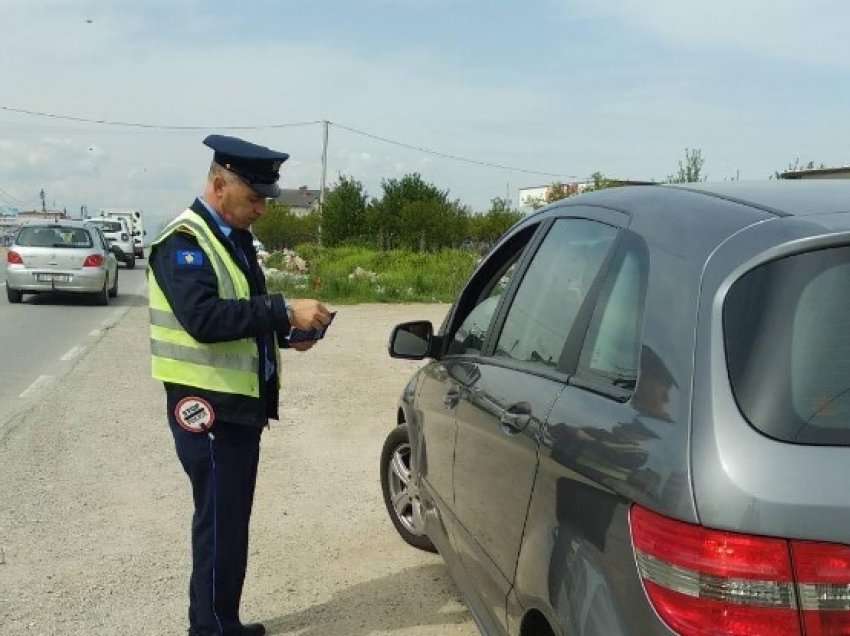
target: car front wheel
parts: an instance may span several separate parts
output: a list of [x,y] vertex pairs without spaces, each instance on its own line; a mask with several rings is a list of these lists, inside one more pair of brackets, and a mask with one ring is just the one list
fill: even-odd
[[382,451],[380,465],[383,496],[388,513],[396,529],[404,541],[417,548],[431,552],[437,551],[425,532],[422,505],[416,480],[411,470],[411,448],[407,425],[401,425],[393,430],[386,439]]

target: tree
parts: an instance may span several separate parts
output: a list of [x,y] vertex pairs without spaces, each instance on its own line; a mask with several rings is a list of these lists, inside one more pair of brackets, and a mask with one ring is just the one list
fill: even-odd
[[285,248],[291,248],[301,243],[316,242],[318,238],[318,231],[319,217],[318,213],[309,214],[303,217],[299,217],[292,213],[289,207],[275,202],[267,203],[266,213],[252,225],[253,232],[270,250],[279,250]]
[[511,208],[509,200],[497,197],[491,200],[491,207],[487,213],[470,216],[468,233],[471,238],[478,243],[491,244],[497,240],[506,231],[523,217],[523,213]]
[[367,196],[362,183],[350,177],[339,175],[339,181],[328,193],[324,206],[322,217],[322,235],[324,243],[328,246],[336,246],[348,241],[364,241],[368,232],[367,225]]
[[546,189],[545,200],[546,204],[553,203],[553,202],[579,194],[579,185],[576,183],[567,183],[555,182]]
[[[367,214],[369,231],[380,248],[389,250],[404,244],[412,249],[419,248],[437,249],[459,241],[465,230],[465,217],[469,212],[460,202],[448,200],[448,191],[444,191],[424,180],[419,173],[410,173],[399,179],[387,179],[382,182],[383,195],[381,199],[372,201]],[[461,231],[460,237],[450,233]]]
[[667,179],[667,183],[690,183],[704,181],[708,178],[702,175],[702,171],[704,164],[704,160],[701,149],[692,149],[686,148],[684,162],[680,160],[677,175],[669,175]]
[[770,178],[778,180],[782,178],[782,174],[786,172],[796,172],[804,170],[822,169],[826,169],[827,166],[821,162],[816,168],[814,160],[803,164],[798,156],[794,161],[789,163],[787,168],[782,171],[775,171],[773,176]]

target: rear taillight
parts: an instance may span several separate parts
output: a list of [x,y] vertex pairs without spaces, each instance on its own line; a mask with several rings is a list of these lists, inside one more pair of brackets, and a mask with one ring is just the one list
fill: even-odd
[[7,264],[23,265],[23,261],[21,255],[14,251],[9,251],[7,254]]
[[799,541],[792,541],[791,546],[794,569],[806,636],[826,636],[850,634],[850,547],[841,545]]
[[659,616],[675,631],[682,636],[750,635],[801,635],[788,543],[782,540],[715,531],[669,519],[636,506],[631,509],[631,529],[637,564],[647,593]]
[[713,530],[664,517],[634,505],[630,515],[631,530],[637,565],[648,596],[659,616],[677,633],[683,636],[758,635],[850,636],[850,546],[781,539]]
[[102,255],[98,254],[88,255],[83,264],[83,267],[100,267],[104,264],[104,259]]

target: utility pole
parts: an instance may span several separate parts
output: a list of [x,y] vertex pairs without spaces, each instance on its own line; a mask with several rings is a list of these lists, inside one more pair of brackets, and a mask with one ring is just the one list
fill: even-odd
[[40,191],[40,196],[42,203],[42,211],[46,213],[46,196],[43,187]]
[[322,159],[322,167],[320,191],[319,208],[318,242],[321,247],[322,244],[322,222],[324,209],[326,185],[327,161],[329,120],[323,120],[323,136]]

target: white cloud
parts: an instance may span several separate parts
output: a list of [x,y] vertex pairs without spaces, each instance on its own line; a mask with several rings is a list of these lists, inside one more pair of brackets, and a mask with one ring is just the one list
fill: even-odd
[[622,0],[602,3],[594,0],[552,0],[569,15],[615,18],[630,28],[638,27],[658,34],[677,45],[706,46],[717,49],[726,47],[737,51],[755,53],[766,57],[801,61],[845,67],[850,63],[850,40],[847,36],[847,28],[850,23],[850,4],[843,0],[715,0],[708,2],[673,0]]

